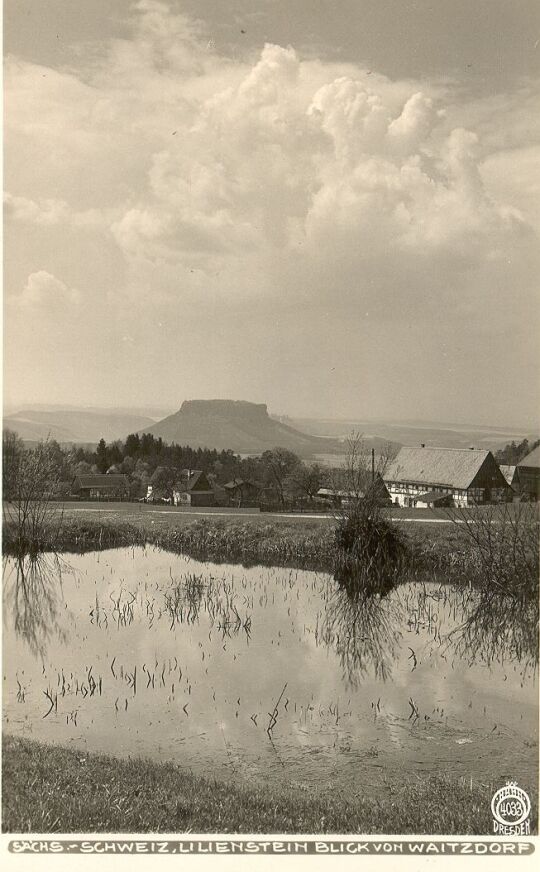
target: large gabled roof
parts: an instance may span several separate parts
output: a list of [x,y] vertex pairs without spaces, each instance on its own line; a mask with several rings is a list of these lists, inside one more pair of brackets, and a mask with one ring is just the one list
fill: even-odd
[[483,464],[490,454],[488,450],[475,449],[431,448],[402,447],[394,461],[390,463],[383,476],[385,482],[419,483],[434,486],[455,487],[459,489],[465,489],[469,487]]
[[518,467],[533,467],[540,468],[540,445],[535,448],[524,458],[518,463]]

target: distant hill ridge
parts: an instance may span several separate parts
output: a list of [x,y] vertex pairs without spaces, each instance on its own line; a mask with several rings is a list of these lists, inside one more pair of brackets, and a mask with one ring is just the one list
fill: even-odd
[[238,453],[259,453],[267,449],[280,446],[305,456],[317,453],[340,451],[344,448],[335,439],[312,436],[302,432],[269,416],[266,404],[262,404],[239,400],[185,400],[178,411],[143,431],[162,438],[164,442],[203,448],[230,449]]
[[97,443],[102,436],[108,442],[125,438],[128,433],[137,431],[151,425],[155,419],[142,415],[110,411],[100,411],[62,409],[46,410],[25,409],[3,417],[3,428],[15,431],[25,441],[38,441],[50,438],[62,443]]

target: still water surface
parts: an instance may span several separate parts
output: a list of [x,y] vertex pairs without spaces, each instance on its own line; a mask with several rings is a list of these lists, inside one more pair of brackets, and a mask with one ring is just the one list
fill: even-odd
[[532,650],[521,630],[502,632],[500,619],[470,621],[477,603],[474,594],[436,583],[403,585],[387,596],[354,601],[326,574],[274,568],[252,568],[204,563],[158,550],[136,548],[41,559],[36,565],[7,558],[4,564],[4,729],[8,732],[79,749],[168,760],[201,774],[238,778],[282,778],[302,783],[354,784],[359,777],[380,787],[385,774],[400,768],[406,773],[443,772],[496,781],[503,777],[534,781],[537,751],[537,675]]

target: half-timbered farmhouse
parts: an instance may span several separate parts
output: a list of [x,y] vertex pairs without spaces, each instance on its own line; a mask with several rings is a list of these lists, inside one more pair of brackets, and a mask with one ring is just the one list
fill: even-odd
[[390,494],[393,504],[407,507],[437,505],[471,506],[489,502],[496,502],[509,499],[512,492],[491,452],[487,450],[419,447],[403,447],[384,473],[384,480]]

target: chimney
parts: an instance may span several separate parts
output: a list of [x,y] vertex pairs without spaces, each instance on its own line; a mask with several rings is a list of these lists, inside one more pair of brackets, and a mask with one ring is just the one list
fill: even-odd
[[421,443],[421,448],[425,448],[425,443]]

